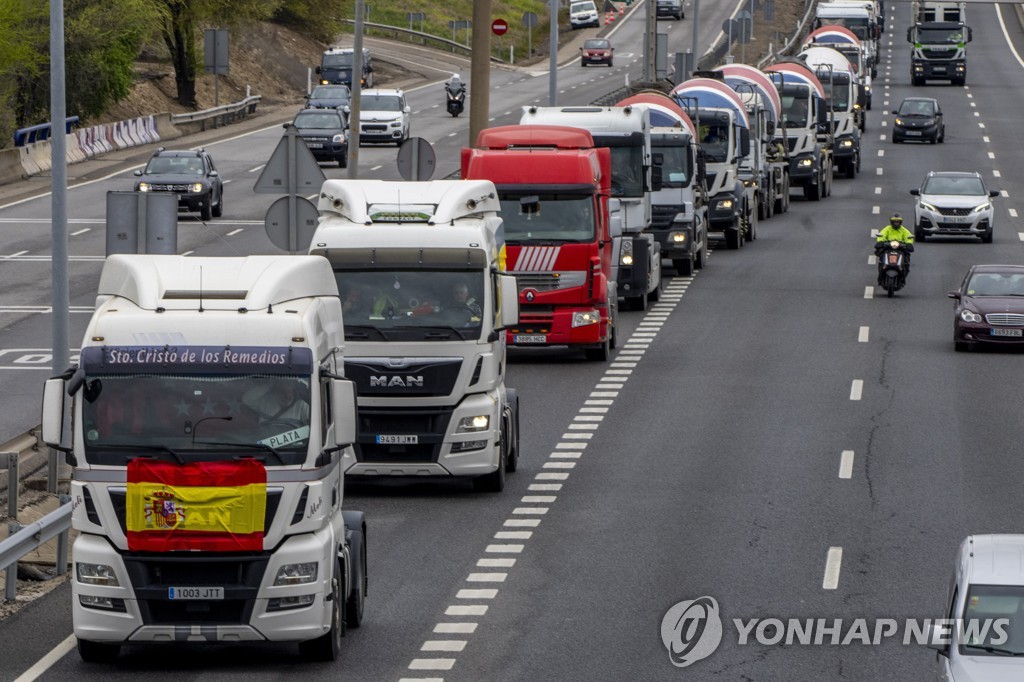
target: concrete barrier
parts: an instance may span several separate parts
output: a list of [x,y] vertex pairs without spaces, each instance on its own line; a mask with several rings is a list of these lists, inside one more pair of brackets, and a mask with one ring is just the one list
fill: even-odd
[[92,145],[92,137],[94,134],[94,128],[88,128],[80,129],[75,133],[78,140],[79,147],[86,158],[90,158],[95,155]]
[[39,174],[41,170],[31,154],[31,150],[29,146],[25,146],[16,148],[19,153],[19,157],[20,163],[25,173],[25,175],[30,176]]
[[77,163],[85,160],[86,156],[79,146],[77,134],[73,133],[66,136],[66,158],[68,164]]
[[153,141],[149,135],[145,125],[145,118],[138,118],[134,120],[135,122],[136,132],[143,144],[148,144]]
[[155,116],[151,115],[145,118],[146,129],[153,143],[154,142],[159,142],[161,138],[157,130]]
[[127,133],[127,136],[131,146],[139,146],[145,143],[138,130],[137,119],[130,119],[125,121],[124,122],[124,126]]
[[98,139],[103,151],[100,153],[108,153],[114,151],[116,148],[113,137],[113,126],[105,124],[100,126],[99,135],[99,139]]
[[49,140],[38,142],[28,145],[30,150],[30,154],[41,172],[47,172],[52,168],[51,153],[51,145]]
[[168,112],[164,112],[155,115],[154,121],[154,125],[161,141],[166,141],[176,139],[183,135],[182,131],[175,126],[172,121],[172,114]]
[[112,138],[115,149],[124,149],[130,146],[128,142],[125,138],[122,123],[121,121],[113,123],[110,127],[112,132]]
[[20,153],[18,148],[4,149],[0,151],[0,184],[12,182],[20,180],[25,177],[25,172],[20,159]]

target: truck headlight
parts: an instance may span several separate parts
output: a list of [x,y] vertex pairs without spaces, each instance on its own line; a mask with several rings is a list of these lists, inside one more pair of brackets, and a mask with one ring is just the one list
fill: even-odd
[[147,182],[141,182],[138,186],[138,191],[142,192],[146,192],[151,191],[151,184]]
[[978,323],[982,322],[982,316],[972,311],[966,309],[961,312],[960,316],[963,321],[970,323]]
[[798,167],[808,168],[813,165],[813,158],[802,158],[797,163]]
[[280,567],[274,581],[274,586],[285,586],[311,583],[316,581],[318,573],[318,562],[301,563],[287,564]]
[[992,208],[992,203],[985,203],[974,208],[972,213],[977,213],[986,211]]
[[457,427],[457,433],[477,432],[487,430],[489,423],[489,415],[477,415],[461,418]]
[[599,312],[596,310],[588,310],[573,313],[572,328],[576,328],[599,323],[601,318]]
[[732,209],[733,205],[733,199],[724,199],[717,202],[717,208],[724,210]]
[[687,241],[687,236],[685,232],[671,232],[669,236],[670,241],[675,244],[683,244]]
[[79,582],[92,585],[113,586],[120,586],[113,568],[108,565],[79,562],[76,566],[77,577]]
[[88,595],[80,595],[79,598],[81,606],[88,608],[101,609],[124,613],[126,612],[126,607],[123,599]]
[[853,140],[847,139],[843,139],[845,140],[840,141],[840,147],[845,148],[852,148],[853,146]]
[[622,241],[620,259],[620,264],[629,266],[632,265],[634,261],[633,256],[633,242],[627,239]]
[[204,186],[200,183],[194,183],[189,186],[189,191],[193,193],[200,193],[204,191]]
[[332,142],[336,144],[345,142],[345,135],[343,134],[337,134],[332,137]]

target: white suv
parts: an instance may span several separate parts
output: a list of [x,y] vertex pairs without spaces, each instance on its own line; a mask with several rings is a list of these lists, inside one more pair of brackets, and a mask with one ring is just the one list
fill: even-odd
[[398,145],[410,137],[411,119],[411,107],[408,105],[403,91],[399,89],[368,89],[361,92],[360,108],[359,142],[392,142]]
[[991,199],[1000,195],[997,190],[988,190],[979,172],[931,171],[927,175],[921,187],[910,191],[916,198],[914,231],[915,240],[922,242],[931,235],[977,236],[985,243],[992,243],[994,213]]
[[591,27],[600,27],[599,15],[595,3],[591,0],[579,0],[571,3],[569,12],[570,24],[572,29]]

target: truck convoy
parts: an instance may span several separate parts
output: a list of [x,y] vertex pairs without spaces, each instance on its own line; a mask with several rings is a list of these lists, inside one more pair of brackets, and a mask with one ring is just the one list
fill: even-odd
[[506,330],[507,343],[518,346],[561,345],[583,349],[588,360],[607,361],[615,342],[617,292],[612,273],[612,239],[608,206],[611,183],[610,150],[595,147],[591,134],[584,129],[561,126],[513,126],[485,129],[479,133],[475,149],[463,148],[461,156],[461,178],[494,182],[500,200],[509,272],[517,281],[519,300],[519,324]]
[[647,108],[586,106],[550,107],[528,106],[523,108],[520,125],[552,125],[582,128],[590,132],[596,146],[610,148],[611,170],[611,199],[609,206],[613,244],[612,265],[617,294],[632,309],[646,310],[648,300],[656,301],[660,298],[662,257],[660,246],[651,233],[652,193],[661,188],[661,169],[652,169],[651,126]]
[[504,488],[506,472],[516,471],[520,449],[518,399],[514,390],[505,388],[505,330],[518,324],[516,280],[503,272],[505,255],[499,199],[493,182],[481,180],[402,182],[374,180],[326,180],[319,195],[320,223],[311,240],[310,253],[323,256],[330,262],[342,299],[346,347],[345,372],[357,384],[359,421],[354,450],[346,450],[340,465],[348,476],[454,476],[471,478],[477,490],[497,492]]
[[861,90],[853,67],[844,55],[830,47],[816,46],[804,50],[797,56],[814,70],[826,93],[826,101],[829,111],[833,142],[834,163],[837,169],[843,170],[848,178],[854,178],[861,166],[861,134],[863,110],[858,103],[862,99]]
[[744,103],[751,126],[750,153],[742,160],[739,175],[745,185],[754,184],[758,191],[758,219],[770,219],[776,211],[780,213],[787,211],[789,204],[789,155],[786,146],[774,143],[774,135],[780,123],[782,107],[778,91],[766,74],[753,66],[742,64],[727,64],[715,68],[717,72],[721,73],[725,83],[733,89]]
[[802,186],[805,198],[815,202],[831,193],[833,174],[833,149],[824,87],[811,70],[802,61],[786,60],[766,67],[764,71],[769,74],[779,92],[782,105],[782,126],[776,130],[776,140],[785,145],[789,152],[790,164],[789,170],[791,186]]
[[[78,366],[44,384],[41,440],[65,452],[75,472],[70,486],[73,527],[79,534],[73,545],[72,618],[79,653],[86,662],[114,660],[123,644],[171,642],[298,642],[301,654],[310,659],[335,660],[345,628],[360,626],[366,594],[366,526],[362,513],[342,510],[344,476],[340,461],[351,457],[356,428],[356,396],[353,383],[344,378],[342,315],[334,276],[326,259],[310,256],[223,258],[112,254],[103,266],[94,313],[85,332]],[[64,423],[70,423],[70,439],[64,440]]]
[[759,197],[756,185],[744,183],[739,177],[740,161],[750,153],[749,124],[745,106],[734,90],[718,79],[699,77],[685,81],[672,89],[671,96],[687,114],[697,127],[699,142],[706,156],[707,180],[711,199],[708,214],[709,232],[721,234],[728,249],[738,249],[747,241],[752,241],[756,236]]
[[[859,106],[865,110],[870,110],[872,106],[872,88],[873,80],[870,69],[866,67],[867,61],[867,52],[859,39],[849,30],[841,26],[827,25],[814,30],[804,39],[801,50],[816,46],[830,47],[842,53],[854,68],[863,96],[858,102]],[[866,114],[862,113],[859,127],[862,132],[865,130]]]
[[927,80],[948,80],[953,85],[966,85],[966,44],[972,40],[972,30],[961,21],[928,21],[915,23],[907,29],[907,41],[912,44],[911,63],[911,85],[916,86],[924,85]]
[[861,42],[866,51],[867,61],[866,67],[870,70],[872,78],[877,78],[877,68],[879,52],[879,40],[885,23],[877,3],[869,0],[833,0],[817,4],[815,11],[816,15],[814,28],[830,25],[838,25],[849,29]]
[[651,130],[652,152],[655,166],[661,169],[662,187],[652,194],[652,217],[651,232],[660,245],[663,258],[670,259],[676,272],[682,276],[691,276],[697,268],[705,267],[709,250],[707,214],[708,208],[708,194],[706,184],[705,156],[696,138],[696,130],[691,120],[675,101],[663,93],[655,91],[644,91],[617,102],[617,106],[648,107],[652,126]]

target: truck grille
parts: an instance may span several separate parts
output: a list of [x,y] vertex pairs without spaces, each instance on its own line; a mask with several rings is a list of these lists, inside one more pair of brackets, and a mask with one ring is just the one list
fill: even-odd
[[[359,406],[359,432],[356,450],[357,461],[371,463],[409,463],[436,462],[453,412],[455,407],[427,408],[380,408]],[[419,443],[413,445],[384,445],[376,443],[376,435],[417,435]]]
[[1024,326],[1024,315],[1011,313],[997,313],[993,314],[989,314],[985,316],[986,322],[993,325],[1010,326],[1019,327]]
[[355,382],[358,395],[377,397],[387,396],[404,397],[447,396],[451,394],[456,384],[463,362],[463,358],[410,358],[405,366],[397,367],[391,365],[387,359],[377,359],[362,358],[354,360],[346,360],[345,365],[347,376]]
[[651,225],[653,229],[668,229],[670,226],[675,215],[683,211],[684,207],[680,205],[657,205],[652,207],[652,221]]
[[516,279],[519,293],[529,289],[540,292],[545,291],[552,291],[572,287],[580,286],[586,282],[586,273],[577,271],[549,273],[512,273]]

